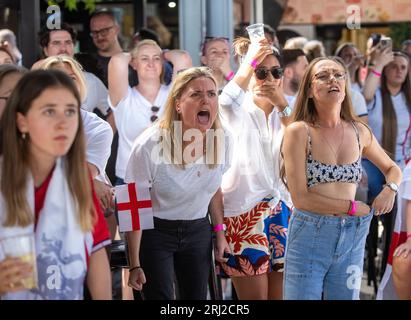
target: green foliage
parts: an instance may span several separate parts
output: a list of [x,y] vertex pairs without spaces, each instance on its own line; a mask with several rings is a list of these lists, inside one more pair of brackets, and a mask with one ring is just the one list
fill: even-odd
[[100,0],[46,0],[49,6],[54,5],[59,5],[63,2],[64,2],[64,6],[70,11],[77,10],[77,5],[80,1],[84,2],[85,6],[85,9],[89,11],[90,15],[94,10],[95,12],[96,4],[96,3],[102,1]]
[[399,48],[400,50],[401,44],[404,40],[411,39],[411,23],[407,22],[402,22],[404,23],[399,23],[391,24],[390,26],[390,30],[389,35],[392,39],[393,41],[393,47],[395,48]]

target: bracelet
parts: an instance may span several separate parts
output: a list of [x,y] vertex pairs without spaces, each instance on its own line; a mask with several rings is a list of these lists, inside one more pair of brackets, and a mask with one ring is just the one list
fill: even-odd
[[214,232],[225,231],[226,229],[226,225],[224,224],[218,224],[214,226],[213,230]]
[[130,272],[136,269],[142,269],[142,267],[140,266],[137,266],[130,268],[129,271]]
[[357,206],[355,201],[350,200],[350,208],[348,212],[346,213],[350,216],[355,216],[355,214],[357,211]]
[[230,81],[234,76],[235,75],[233,71],[230,71],[226,77],[225,75],[225,79],[228,81]]
[[374,70],[371,70],[371,73],[378,77],[381,77],[382,74]]
[[251,65],[253,69],[256,69],[258,64],[257,60],[255,59],[254,59],[250,62],[250,66]]

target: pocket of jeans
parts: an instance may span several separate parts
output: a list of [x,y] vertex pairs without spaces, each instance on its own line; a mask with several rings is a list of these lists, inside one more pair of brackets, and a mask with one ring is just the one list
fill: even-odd
[[304,227],[306,224],[305,220],[302,219],[298,217],[295,217],[291,222],[290,220],[290,225],[288,237],[287,242],[288,240],[288,244],[290,244],[294,241],[304,228]]

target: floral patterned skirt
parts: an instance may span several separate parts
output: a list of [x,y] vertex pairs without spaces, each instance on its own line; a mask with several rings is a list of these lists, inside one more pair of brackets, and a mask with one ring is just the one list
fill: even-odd
[[226,238],[232,252],[228,259],[227,263],[221,263],[222,275],[234,277],[252,276],[271,272],[272,271],[283,272],[285,248],[287,236],[288,224],[291,213],[290,209],[281,200],[274,209],[269,206],[269,201],[273,198],[265,198],[251,210],[238,216],[225,218],[223,222],[227,225]]

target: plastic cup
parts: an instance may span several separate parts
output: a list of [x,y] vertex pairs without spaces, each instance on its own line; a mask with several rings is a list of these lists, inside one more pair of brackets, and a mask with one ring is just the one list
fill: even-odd
[[258,43],[260,40],[265,38],[264,28],[264,24],[262,23],[257,23],[255,24],[249,25],[246,29],[249,35],[251,43]]
[[16,257],[20,258],[24,262],[30,264],[32,267],[32,274],[25,278],[21,280],[24,288],[29,289],[33,289],[38,287],[38,283],[37,270],[35,248],[34,236],[35,235],[31,234],[17,236],[4,238],[0,240],[1,247],[5,256],[5,258],[10,257]]

